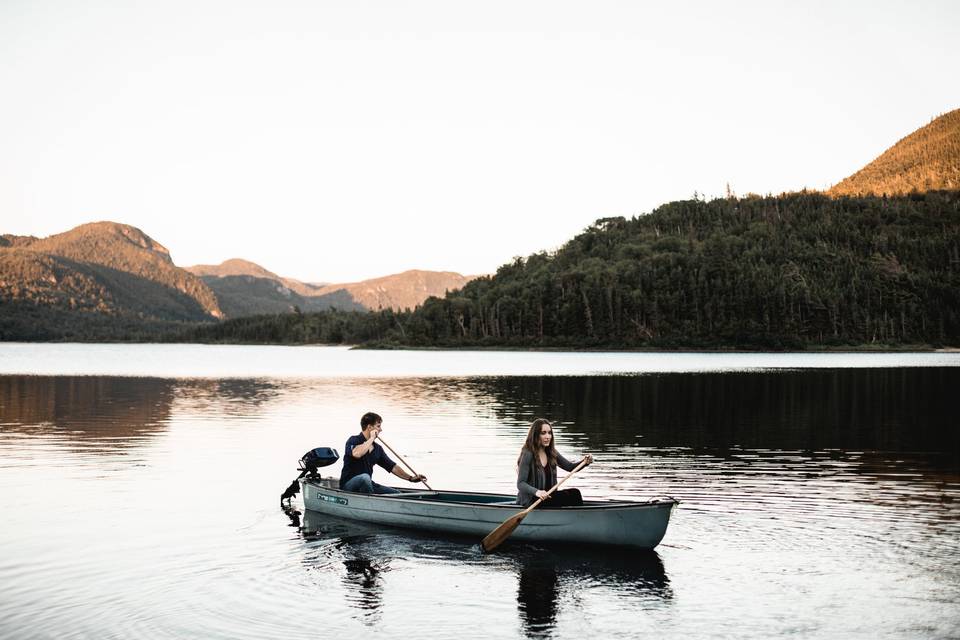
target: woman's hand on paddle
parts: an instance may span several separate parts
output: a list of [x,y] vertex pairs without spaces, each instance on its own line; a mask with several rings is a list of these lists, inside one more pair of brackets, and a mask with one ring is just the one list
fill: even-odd
[[418,475],[414,475],[409,478],[409,481],[414,483],[419,482],[424,482],[428,479],[425,475],[419,474]]
[[537,490],[535,495],[539,498],[544,499],[548,499],[552,497],[546,490]]
[[588,465],[592,464],[594,460],[592,454],[587,453],[584,457],[584,459]]

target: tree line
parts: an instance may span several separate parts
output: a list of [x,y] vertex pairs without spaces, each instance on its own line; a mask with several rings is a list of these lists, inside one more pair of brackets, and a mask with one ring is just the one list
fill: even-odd
[[199,341],[360,344],[388,347],[741,348],[784,349],[854,345],[957,345],[960,341],[960,191],[938,191],[899,197],[829,197],[815,192],[671,202],[644,216],[601,218],[558,250],[521,257],[441,298],[430,298],[412,311],[294,313],[235,319],[179,334],[178,338]]

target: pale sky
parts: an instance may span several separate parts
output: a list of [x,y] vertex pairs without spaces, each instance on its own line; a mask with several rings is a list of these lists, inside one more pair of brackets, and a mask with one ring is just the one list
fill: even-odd
[[695,192],[720,196],[728,183],[739,194],[825,188],[850,174],[931,118],[960,106],[960,2],[559,2],[483,2],[158,0],[153,2],[0,0],[0,233],[47,236],[90,221],[109,220],[135,225],[166,247],[180,267],[244,257],[282,275],[307,281],[348,282],[417,268],[475,274],[492,272],[515,256],[557,248],[599,217],[636,215]]

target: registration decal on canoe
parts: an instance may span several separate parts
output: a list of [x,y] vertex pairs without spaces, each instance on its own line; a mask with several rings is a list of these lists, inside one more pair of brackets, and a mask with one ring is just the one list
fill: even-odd
[[317,497],[324,501],[342,505],[348,505],[348,499],[339,497],[321,494],[317,493]]

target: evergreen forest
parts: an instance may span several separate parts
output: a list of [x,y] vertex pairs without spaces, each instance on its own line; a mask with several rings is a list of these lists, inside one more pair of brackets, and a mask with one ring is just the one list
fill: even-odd
[[168,338],[206,342],[358,344],[374,347],[478,347],[638,349],[713,348],[784,349],[960,345],[960,191],[933,191],[900,196],[827,196],[817,192],[670,202],[643,216],[602,218],[554,252],[521,257],[441,298],[433,297],[412,311],[294,313],[243,318],[198,327]]

